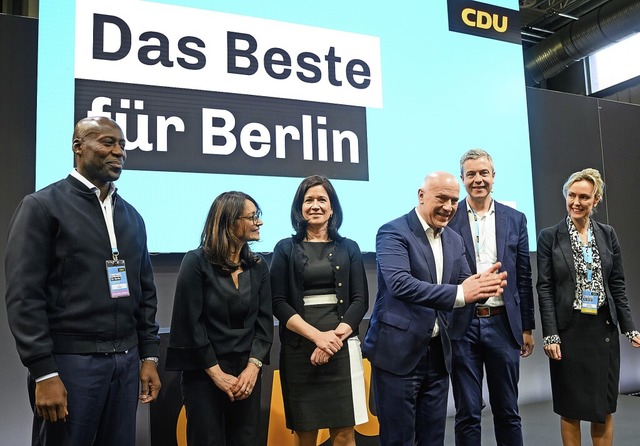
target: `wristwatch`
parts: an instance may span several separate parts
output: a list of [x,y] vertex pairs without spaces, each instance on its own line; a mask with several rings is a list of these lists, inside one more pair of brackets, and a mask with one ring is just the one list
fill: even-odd
[[248,359],[248,363],[253,364],[260,369],[262,368],[263,364],[259,359],[251,357],[251,358]]

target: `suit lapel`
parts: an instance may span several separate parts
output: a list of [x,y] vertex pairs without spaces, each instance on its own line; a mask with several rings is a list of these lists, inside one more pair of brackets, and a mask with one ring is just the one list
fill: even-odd
[[437,275],[433,253],[428,239],[414,208],[407,216],[409,225],[413,233],[417,240],[417,244],[422,252],[427,265],[431,281],[431,283],[437,283]]
[[500,260],[505,258],[504,254],[506,245],[507,238],[507,234],[508,222],[507,217],[503,208],[498,206],[498,203],[494,201],[495,219],[496,240],[497,250],[497,259]]
[[575,285],[576,277],[575,264],[574,264],[570,238],[567,225],[564,219],[559,225],[557,235],[558,244],[564,257],[568,267],[570,271],[570,274]]
[[602,274],[604,278],[608,277],[611,271],[612,267],[612,260],[608,240],[605,239],[605,235],[596,221],[593,221],[594,236],[598,250],[601,262]]
[[451,283],[450,280],[452,265],[452,259],[451,257],[454,252],[453,250],[451,238],[449,232],[446,227],[442,233],[441,237],[443,254],[443,262],[442,279],[441,283],[445,284],[447,283]]
[[477,267],[475,259],[475,247],[469,221],[468,210],[466,199],[461,202],[457,212],[462,213],[459,217],[459,225],[457,226],[460,234],[464,240],[467,259],[473,275],[477,272]]

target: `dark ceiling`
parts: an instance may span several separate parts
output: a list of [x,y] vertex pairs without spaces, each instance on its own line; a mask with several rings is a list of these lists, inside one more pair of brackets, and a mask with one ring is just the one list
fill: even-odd
[[524,50],[549,37],[565,26],[580,19],[582,17],[593,10],[611,1],[612,0],[520,0],[520,12],[521,30]]

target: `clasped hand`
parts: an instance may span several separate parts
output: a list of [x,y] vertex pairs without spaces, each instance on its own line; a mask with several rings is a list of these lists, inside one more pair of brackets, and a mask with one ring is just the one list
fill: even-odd
[[496,262],[483,272],[471,276],[464,280],[462,284],[464,295],[465,303],[473,303],[479,300],[486,299],[495,296],[501,295],[507,284],[507,271],[498,272],[501,266],[501,262]]
[[342,338],[347,334],[337,329],[322,332],[318,332],[314,340],[316,347],[310,358],[311,363],[315,366],[326,364],[333,355],[342,348],[343,343]]
[[320,350],[331,356],[340,350],[343,344],[342,340],[335,330],[329,330],[327,331],[319,331],[313,341]]
[[248,364],[238,377],[227,373],[222,370],[218,364],[205,370],[218,388],[225,392],[231,401],[239,401],[248,398],[251,394],[256,384],[259,372],[259,370],[254,364]]
[[[312,365],[317,366],[327,364],[330,358],[335,352],[330,353],[326,350],[323,350],[316,341],[317,346],[310,358]],[[341,322],[336,329],[332,331],[334,335],[338,337],[340,349],[342,346],[344,341],[346,341],[353,332],[352,328],[346,323]],[[326,333],[332,333],[330,332],[323,332]]]

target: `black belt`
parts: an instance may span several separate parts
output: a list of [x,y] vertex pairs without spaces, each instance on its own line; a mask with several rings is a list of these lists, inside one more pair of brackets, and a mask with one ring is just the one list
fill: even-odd
[[481,318],[489,317],[500,314],[505,312],[506,310],[505,306],[498,306],[494,307],[484,306],[483,307],[477,306],[475,310],[475,316]]

